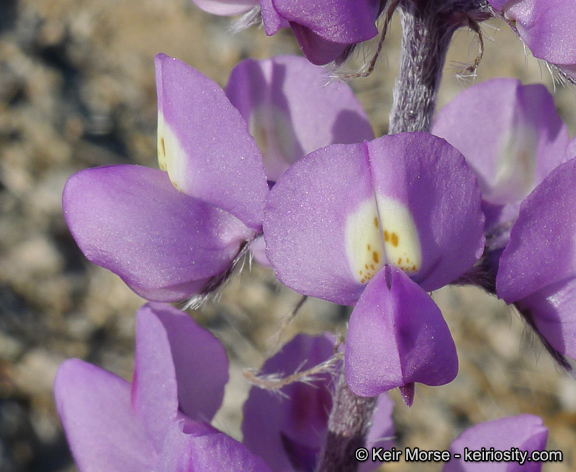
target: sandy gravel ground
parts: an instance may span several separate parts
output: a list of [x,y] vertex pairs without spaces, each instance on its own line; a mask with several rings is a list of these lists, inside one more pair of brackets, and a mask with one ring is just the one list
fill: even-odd
[[[85,167],[115,163],[135,163],[156,167],[155,140],[156,112],[153,56],[160,51],[186,61],[223,86],[233,65],[245,57],[263,58],[282,53],[299,53],[288,31],[269,39],[257,28],[232,36],[227,30],[229,20],[203,14],[187,0],[1,0],[0,5],[0,471],[61,472],[75,470],[52,401],[52,384],[56,369],[66,357],[81,357],[130,379],[133,365],[134,311],[143,303],[115,276],[87,262],[76,247],[62,218],[60,201],[63,184],[72,173]],[[558,371],[534,341],[514,311],[476,289],[445,289],[433,295],[442,308],[457,343],[462,370],[453,384],[440,388],[418,387],[414,408],[406,409],[395,392],[398,447],[415,446],[425,449],[445,449],[458,433],[470,424],[517,413],[532,413],[542,416],[550,431],[548,448],[564,451],[564,463],[544,465],[544,471],[567,472],[576,469],[576,382]],[[209,303],[204,312],[192,314],[222,339],[231,355],[232,373],[226,403],[216,419],[217,426],[239,437],[239,410],[248,388],[241,375],[241,368],[260,366],[284,317],[298,301],[299,296],[278,284],[270,271],[257,267],[236,277],[224,291],[219,303]],[[506,25],[496,23],[484,27],[487,47],[476,81],[502,75],[554,86],[548,72],[535,60],[526,56],[520,42],[506,31]],[[380,135],[385,132],[398,56],[398,24],[396,20],[374,76],[352,83]],[[440,102],[444,103],[473,82],[459,77],[457,73],[477,55],[478,41],[473,32],[458,32],[447,66]],[[317,332],[343,325],[348,312],[325,302],[312,300],[282,335],[285,340],[297,331]],[[557,105],[573,136],[576,130],[576,89],[559,87],[555,94]],[[398,463],[381,468],[388,471],[439,470],[441,466]]]

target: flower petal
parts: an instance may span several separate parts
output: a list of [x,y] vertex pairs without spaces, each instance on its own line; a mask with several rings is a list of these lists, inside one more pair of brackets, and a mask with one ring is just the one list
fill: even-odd
[[[160,321],[168,339],[176,375],[178,390],[178,401],[180,410],[190,418],[197,421],[209,422],[220,407],[224,396],[224,389],[228,379],[228,360],[226,352],[220,341],[207,330],[198,325],[189,315],[171,306],[157,303],[151,303],[141,308],[139,316],[146,317],[151,321],[154,316]],[[153,328],[147,327],[149,336],[153,336]],[[160,352],[157,357],[149,354],[149,360],[160,357]]]
[[367,116],[347,83],[325,83],[324,69],[312,65],[305,58],[294,56],[279,56],[272,59],[260,61],[244,60],[232,70],[226,90],[227,96],[249,124],[251,132],[262,151],[267,178],[275,182],[289,166],[308,153],[325,146],[338,143],[347,144],[374,138]]
[[520,37],[530,49],[534,57],[559,65],[576,65],[576,37],[573,26],[576,22],[576,11],[573,0],[518,0],[506,2],[502,7],[502,13],[506,19],[512,22]]
[[478,175],[483,199],[494,204],[504,204],[520,202],[538,185],[547,174],[564,160],[564,150],[568,142],[567,130],[556,110],[552,96],[543,85],[521,85],[520,80],[501,78],[487,81],[473,86],[463,92],[439,112],[431,133],[444,138],[459,150]]
[[[380,235],[371,230],[372,219],[376,212],[376,206],[370,178],[370,172],[364,143],[347,145],[333,145],[314,152],[295,163],[280,179],[272,189],[267,203],[264,227],[264,235],[267,246],[267,256],[280,280],[289,287],[303,294],[323,298],[340,304],[355,304],[365,285],[352,273],[354,263],[349,262],[348,252],[353,251],[354,235],[366,231],[374,234],[375,244],[380,244]],[[359,223],[350,230],[348,249],[345,235],[347,223],[358,214]]]
[[224,387],[228,379],[228,362],[224,348],[214,336],[199,326],[185,313],[168,305],[156,303],[144,305],[137,314],[135,370],[132,391],[133,406],[143,422],[150,437],[159,451],[169,428],[171,423],[175,421],[180,410],[194,420],[209,422],[221,404],[224,393]]
[[496,282],[497,295],[508,303],[515,302],[548,285],[576,276],[576,196],[576,158],[561,165],[549,175],[522,203],[519,216],[511,231],[510,240],[501,257]]
[[354,44],[373,38],[378,32],[375,23],[379,14],[380,0],[326,0],[320,3],[316,3],[305,0],[274,0],[274,5],[279,14],[288,21],[308,28],[325,40],[342,44]]
[[67,182],[63,196],[64,214],[68,225],[81,250],[91,262],[102,266],[117,274],[137,293],[147,299],[159,301],[177,301],[196,293],[205,285],[209,278],[225,270],[237,254],[243,241],[250,238],[253,233],[232,215],[180,193],[173,188],[165,172],[137,166],[121,165],[87,169],[72,176]]
[[[312,384],[294,382],[282,389],[283,397],[252,386],[249,397],[244,406],[244,419],[242,427],[245,445],[253,453],[263,458],[272,469],[277,472],[299,470],[294,464],[311,466],[312,471],[317,455],[321,449],[327,427],[328,417],[332,404],[329,375],[324,375]],[[329,359],[333,354],[333,343],[326,337],[314,337],[299,335],[285,345],[281,351],[265,363],[262,369],[263,374],[279,374],[284,376],[313,367]]]
[[375,396],[388,390],[415,382],[436,386],[445,384],[454,379],[458,370],[457,354],[450,332],[439,309],[429,296],[400,269],[386,265],[370,282],[351,315],[347,337],[345,358],[346,376],[350,389],[359,396]]
[[271,36],[279,31],[279,29],[285,27],[289,27],[288,22],[279,15],[273,4],[273,0],[259,0],[260,7],[261,11],[262,22],[264,27],[265,35]]
[[345,304],[353,304],[359,297],[364,286],[385,263],[396,265],[406,271],[426,290],[434,290],[454,280],[476,262],[484,248],[484,220],[476,178],[458,151],[443,140],[426,133],[407,133],[382,137],[362,145],[334,145],[312,153],[293,165],[272,189],[267,205],[264,232],[268,250],[267,255],[281,281],[298,292]]
[[481,197],[476,178],[459,152],[445,141],[427,133],[404,133],[382,137],[367,143],[373,185],[376,197],[381,228],[384,234],[384,252],[387,263],[400,267],[427,291],[435,290],[451,282],[471,267],[482,254],[484,247],[484,219],[481,209]]
[[[529,457],[533,451],[545,450],[548,432],[547,428],[543,426],[542,419],[536,416],[527,414],[513,417],[509,417],[478,424],[464,431],[452,444],[450,448],[452,459],[443,467],[443,472],[514,472],[518,471],[539,472],[542,466],[540,462],[526,462],[520,465],[520,460],[500,461],[482,461],[468,462],[465,458],[465,449],[479,451],[484,447],[488,452],[492,448],[499,451],[506,451],[524,453]],[[459,453],[461,458],[454,458],[455,453]]]
[[160,166],[167,171],[174,186],[183,193],[214,205],[231,213],[255,231],[260,229],[263,216],[264,201],[268,192],[261,155],[255,142],[248,132],[247,125],[236,109],[232,106],[219,86],[186,64],[160,53],[155,60],[158,97],[158,150]]
[[201,9],[212,14],[224,16],[228,16],[240,14],[245,12],[256,6],[259,2],[256,0],[191,0]]
[[539,335],[543,337],[555,350],[576,360],[576,277],[549,285],[514,303],[535,327]]
[[120,377],[78,359],[69,359],[60,366],[56,377],[54,389],[56,404],[71,449],[79,469],[85,472],[99,472],[103,470],[123,472],[139,472],[150,469],[155,460],[155,453],[146,435],[142,424],[132,409],[130,395],[130,384]]
[[312,64],[320,66],[335,61],[345,52],[349,45],[331,41],[322,37],[309,28],[294,22],[290,22],[290,26],[295,37],[304,55]]
[[223,471],[236,472],[270,472],[270,470],[260,458],[251,454],[245,446],[226,435],[212,428],[204,428],[202,433],[188,434],[187,428],[197,429],[193,423],[188,420],[178,423],[173,423],[167,434],[162,454],[156,467],[152,472],[219,472]]

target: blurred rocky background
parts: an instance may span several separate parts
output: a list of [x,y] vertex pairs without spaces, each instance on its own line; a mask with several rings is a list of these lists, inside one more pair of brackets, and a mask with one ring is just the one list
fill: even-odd
[[[233,65],[245,57],[265,58],[276,54],[299,53],[288,30],[270,38],[256,28],[236,34],[229,33],[230,20],[204,14],[187,0],[0,0],[0,472],[60,472],[76,470],[53,406],[52,385],[56,369],[66,357],[80,357],[130,379],[133,370],[134,312],[143,303],[115,276],[88,263],[74,244],[61,215],[61,193],[66,179],[75,171],[92,166],[127,162],[156,167],[156,104],[153,58],[160,51],[184,60],[223,86]],[[576,471],[576,381],[559,372],[511,309],[474,289],[445,289],[434,295],[443,310],[457,343],[462,371],[453,383],[443,388],[418,387],[414,408],[406,409],[394,392],[398,445],[443,450],[460,431],[471,424],[518,413],[539,414],[550,429],[548,448],[564,451],[564,463],[545,465],[543,471]],[[301,298],[276,282],[271,271],[256,267],[235,277],[216,302],[210,302],[204,311],[191,314],[225,342],[233,365],[226,403],[216,419],[217,426],[239,438],[240,407],[249,389],[242,377],[243,367],[258,367],[266,356],[297,331],[317,332],[344,326],[348,311],[324,302],[310,299],[287,328],[282,329],[283,321]],[[514,76],[528,82],[545,82],[552,91],[555,87],[547,69],[525,53],[521,44],[502,22],[483,26],[486,51],[476,79],[460,74],[478,55],[478,37],[470,31],[458,32],[450,55],[440,101],[444,103],[471,84],[495,76]],[[377,134],[385,133],[399,54],[399,25],[396,18],[375,72],[370,78],[351,82],[370,115]],[[573,137],[576,130],[576,95],[573,88],[556,87],[555,98]],[[384,466],[382,470],[401,471],[422,470],[422,465],[401,463]],[[355,59],[357,66],[374,51],[374,44],[367,44]],[[440,470],[439,464],[425,464],[425,470]]]

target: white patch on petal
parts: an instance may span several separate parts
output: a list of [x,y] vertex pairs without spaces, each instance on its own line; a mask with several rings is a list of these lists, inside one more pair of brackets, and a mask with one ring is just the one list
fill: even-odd
[[496,164],[493,188],[487,198],[491,203],[507,203],[511,199],[521,201],[534,189],[536,166],[536,157],[538,145],[538,136],[536,130],[525,126],[520,126],[512,132],[505,135],[500,142]]
[[375,199],[370,199],[361,203],[357,210],[349,216],[346,222],[345,235],[345,243],[346,251],[353,275],[356,280],[361,283],[367,283],[384,264],[384,255],[382,237]]
[[175,133],[171,130],[170,126],[166,123],[162,114],[158,112],[158,134],[157,138],[158,160],[160,169],[168,172],[170,180],[176,189],[181,191],[178,184],[179,176],[183,175],[183,165],[186,160],[185,153],[181,146]]
[[291,122],[285,114],[270,103],[266,103],[256,108],[250,116],[249,125],[250,134],[254,137],[263,157],[263,162],[267,178],[272,181],[276,181],[292,163],[296,161],[298,157],[297,142],[294,135],[294,131]]
[[387,264],[393,265],[399,268],[411,276],[420,269],[422,260],[422,253],[417,229],[411,214],[408,208],[397,201],[377,194],[377,203],[380,223],[384,245],[385,259]]

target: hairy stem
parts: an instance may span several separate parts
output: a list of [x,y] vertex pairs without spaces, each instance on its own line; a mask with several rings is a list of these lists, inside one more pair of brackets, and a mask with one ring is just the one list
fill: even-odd
[[351,392],[347,385],[344,373],[344,366],[341,371],[337,380],[336,389],[333,401],[333,407],[329,418],[328,429],[320,461],[317,468],[317,472],[356,472],[359,463],[355,458],[354,451],[364,445],[366,435],[376,403],[376,399],[360,397]]
[[390,116],[389,133],[429,131],[436,104],[437,94],[450,41],[455,29],[449,22],[445,14],[437,10],[438,4],[443,2],[425,2],[425,6],[419,7],[411,1],[406,1],[401,4],[401,18],[403,35],[402,40],[402,51],[400,69],[394,91],[394,103]]

